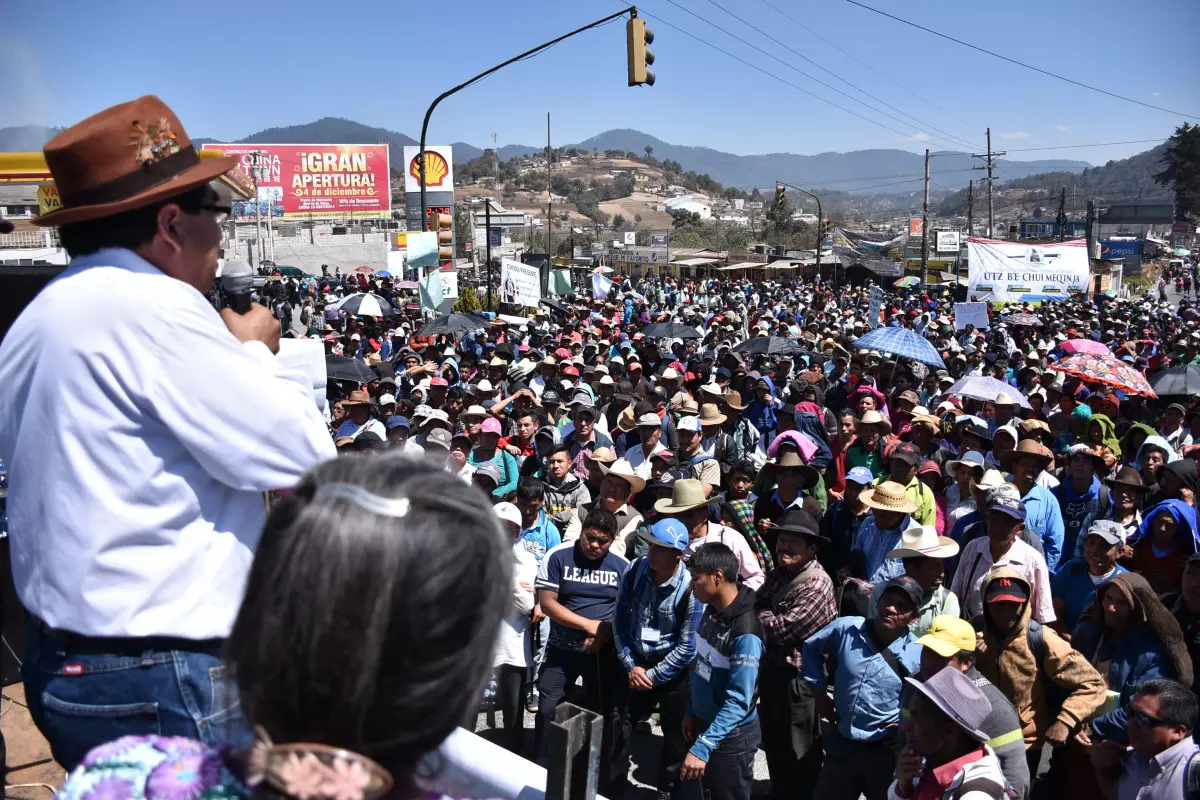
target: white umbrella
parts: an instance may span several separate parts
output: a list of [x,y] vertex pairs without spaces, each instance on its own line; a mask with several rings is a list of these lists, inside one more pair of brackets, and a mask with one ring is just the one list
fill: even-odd
[[380,317],[392,316],[395,312],[391,304],[384,298],[378,295],[370,293],[356,293],[348,296],[339,301],[335,306],[340,310],[352,315]]

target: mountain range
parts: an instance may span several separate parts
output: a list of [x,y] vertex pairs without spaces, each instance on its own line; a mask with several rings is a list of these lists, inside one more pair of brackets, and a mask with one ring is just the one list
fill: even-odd
[[[842,153],[830,152],[813,155],[778,153],[742,156],[705,147],[675,145],[636,130],[615,128],[570,146],[589,151],[623,150],[641,154],[649,144],[656,159],[678,161],[683,169],[707,175],[726,186],[770,188],[778,180],[808,187],[878,194],[905,193],[919,187],[924,168],[924,155],[898,149],[870,149]],[[241,143],[388,143],[392,165],[397,169],[403,163],[402,147],[419,143],[407,135],[340,118],[326,117],[307,124],[265,129],[237,141]],[[931,180],[936,187],[953,190],[965,187],[968,180],[982,176],[972,168],[982,163],[965,152],[937,152],[931,164]],[[1072,160],[1021,161],[997,159],[995,173],[999,180],[1014,180],[1048,172],[1080,173],[1091,166],[1087,162]],[[60,129],[41,126],[0,127],[0,152],[37,150]],[[484,150],[461,141],[452,144],[455,161],[460,163],[483,156]],[[542,151],[542,146],[508,145],[498,148],[498,156],[504,160]],[[218,141],[198,137],[196,144]]]

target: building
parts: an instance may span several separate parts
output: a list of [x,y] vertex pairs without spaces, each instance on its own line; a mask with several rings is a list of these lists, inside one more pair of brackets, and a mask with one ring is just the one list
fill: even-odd
[[711,206],[698,202],[690,195],[683,195],[665,201],[662,205],[662,209],[670,213],[678,211],[687,211],[698,214],[702,220],[710,219],[712,215]]
[[[1019,240],[1057,238],[1060,234],[1060,227],[1058,221],[1053,218],[1018,219],[1018,236]],[[1071,239],[1085,237],[1086,225],[1084,220],[1067,220],[1066,238]]]
[[[490,214],[491,257],[493,261],[503,258],[519,261],[526,248],[525,243],[512,241],[511,229],[524,230],[530,223],[528,215],[520,211],[506,210],[497,200],[492,200]],[[469,238],[473,246],[472,258],[477,265],[484,265],[487,256],[489,216],[484,199],[473,205],[470,215],[470,227]],[[539,220],[533,220],[533,226],[537,225]]]

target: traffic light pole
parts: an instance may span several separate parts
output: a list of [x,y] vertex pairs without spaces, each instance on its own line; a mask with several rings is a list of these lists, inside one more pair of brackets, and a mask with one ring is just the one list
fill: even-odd
[[[818,281],[821,275],[821,247],[824,230],[823,229],[824,221],[821,202],[818,196],[808,191],[787,183],[780,181],[776,181],[777,185],[786,187],[802,193],[813,198],[816,201],[818,210],[818,237],[816,251],[816,269]],[[835,264],[833,270],[833,286],[835,293],[837,289],[837,268],[838,264]]]
[[421,216],[425,230],[430,230],[427,216],[425,161],[425,153],[427,130],[432,113],[442,100],[474,84],[505,67],[511,64],[534,55],[566,39],[631,13],[636,15],[636,8],[631,6],[537,46],[493,67],[450,89],[436,97],[425,113],[421,131],[418,157],[420,190]]

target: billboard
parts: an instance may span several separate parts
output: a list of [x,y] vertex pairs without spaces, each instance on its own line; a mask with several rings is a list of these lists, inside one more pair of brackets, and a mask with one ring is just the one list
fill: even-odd
[[[258,214],[289,218],[305,218],[388,217],[391,211],[388,145],[290,144],[225,144],[211,143],[202,145],[203,149],[215,149],[240,158],[242,171],[253,178],[258,153]],[[255,201],[233,202],[233,218],[244,221],[255,217]]]
[[537,307],[541,296],[540,287],[540,270],[538,266],[525,264],[507,259],[501,259],[501,296],[504,303],[517,304],[527,307]]
[[[451,146],[425,146],[426,192],[452,192],[454,187],[453,174],[453,155]],[[405,193],[420,193],[420,166],[418,160],[420,146],[404,146],[404,157]]]
[[924,231],[923,227],[925,221],[921,218],[910,218],[908,232],[912,236],[918,236],[923,235]]
[[959,233],[956,231],[936,231],[935,248],[937,253],[957,253],[959,249]]
[[1101,252],[1100,256],[1101,260],[1118,260],[1133,256],[1141,256],[1143,242],[1139,240],[1127,240],[1105,241],[1101,240],[1100,244]]
[[1086,291],[1089,283],[1090,269],[1086,241],[1081,239],[1060,243],[1032,245],[1024,243],[993,240],[972,237],[968,239],[969,263],[969,300],[1006,302],[1064,300],[1073,292]]

